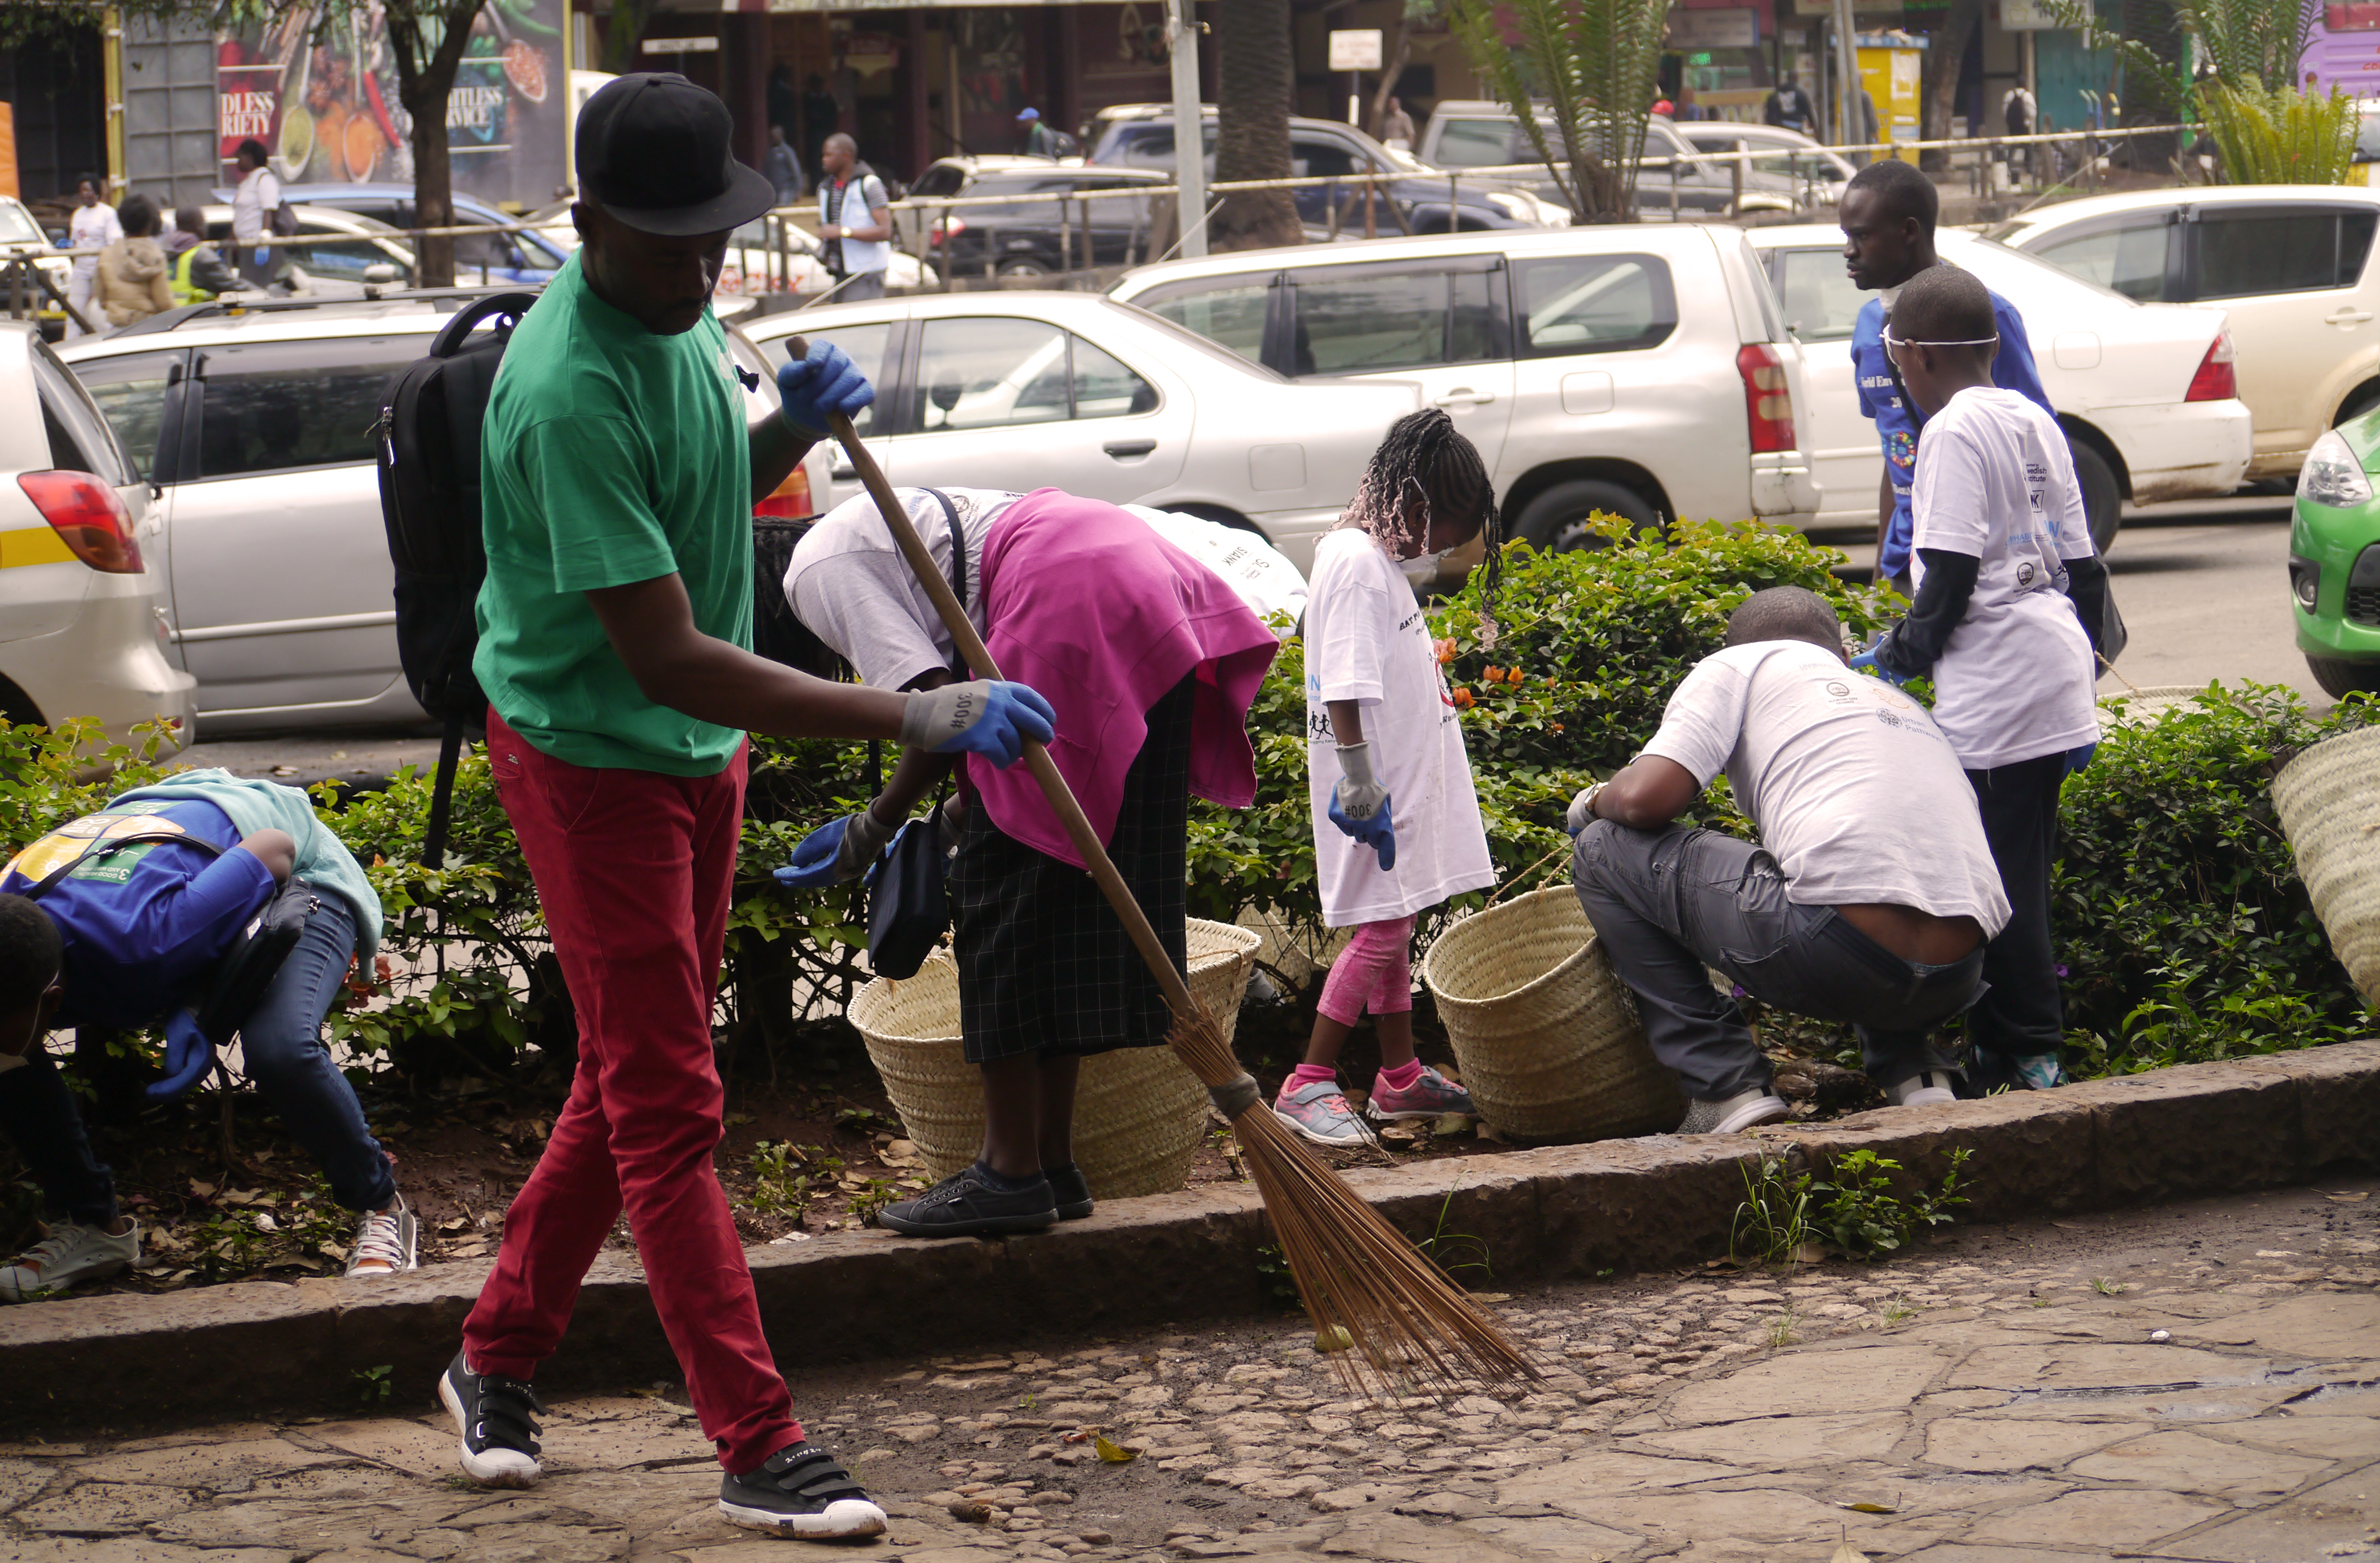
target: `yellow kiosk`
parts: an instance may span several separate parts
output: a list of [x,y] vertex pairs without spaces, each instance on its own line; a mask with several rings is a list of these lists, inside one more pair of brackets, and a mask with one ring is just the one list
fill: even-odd
[[[1922,56],[1928,40],[1896,31],[1856,34],[1857,58],[1862,82],[1875,104],[1878,121],[1877,139],[1899,143],[1921,139],[1921,91]],[[1900,151],[1891,154],[1913,164],[1919,160],[1914,151]]]

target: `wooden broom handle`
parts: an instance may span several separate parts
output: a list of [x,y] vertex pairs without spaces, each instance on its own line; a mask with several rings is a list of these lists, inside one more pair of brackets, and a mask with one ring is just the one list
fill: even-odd
[[[1023,758],[1089,871],[1117,914],[1162,990],[1171,1009],[1185,1020],[1196,1018],[1197,1007],[1183,979],[1043,744],[1026,738]],[[967,664],[980,679],[999,681],[1002,676],[941,569],[934,561],[886,478],[844,414],[829,413],[830,431],[845,452],[912,570],[932,601]],[[797,336],[787,345],[795,358],[807,357],[807,345]],[[981,560],[978,561],[978,580],[982,580]]]

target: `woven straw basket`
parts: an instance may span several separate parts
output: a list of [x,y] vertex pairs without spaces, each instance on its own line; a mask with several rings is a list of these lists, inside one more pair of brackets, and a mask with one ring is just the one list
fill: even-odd
[[1572,889],[1565,884],[1525,894],[1456,923],[1435,941],[1421,972],[1451,1041],[1463,1079],[1485,1120],[1500,1133],[1516,1139],[1601,1138],[1665,1132],[1678,1125],[1685,1106],[1676,1077],[1656,1061],[1642,1036],[1633,996],[1614,975]]
[[2326,739],[2302,753],[2283,769],[2273,783],[2272,797],[2316,914],[2327,932],[2336,953],[2367,1002],[2380,1005],[2380,728],[2370,728]]
[[[2198,701],[2205,696],[2205,685],[2152,685],[2134,689],[2129,688],[2101,695],[2095,713],[2103,732],[2123,723],[2153,724],[2173,710],[2198,711]],[[2121,716],[2110,702],[2119,700],[2124,704]]]
[[[862,988],[848,1010],[902,1121],[934,1179],[948,1178],[974,1161],[981,1147],[984,1121],[980,1071],[963,1060],[956,967],[946,953],[939,953],[909,979],[876,978]],[[1119,1049],[1083,1060],[1075,1125],[1075,1155],[1095,1197],[1110,1200],[1181,1189],[1206,1128],[1207,1091],[1167,1046]],[[1187,924],[1188,985],[1231,1039],[1260,938],[1252,930],[1192,918]]]

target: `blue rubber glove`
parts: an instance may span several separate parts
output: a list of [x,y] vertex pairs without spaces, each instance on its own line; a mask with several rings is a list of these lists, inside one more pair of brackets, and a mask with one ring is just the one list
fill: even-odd
[[2095,757],[2096,745],[2095,741],[2066,752],[2066,771],[2070,774],[2081,771],[2088,768]]
[[1862,652],[1848,660],[1848,667],[1854,671],[1871,672],[1899,688],[1912,682],[1912,677],[1898,674],[1878,663],[1876,653],[1885,638],[1881,634]]
[[1383,797],[1376,813],[1366,819],[1352,819],[1342,810],[1335,787],[1327,817],[1343,832],[1360,843],[1376,849],[1378,867],[1384,872],[1393,869],[1396,857],[1396,845],[1392,814],[1392,797]]
[[777,378],[782,402],[781,415],[788,427],[823,437],[831,412],[855,418],[875,400],[875,391],[844,349],[829,341],[812,343],[807,358],[791,360],[778,370]]
[[215,1061],[214,1045],[200,1029],[193,1012],[187,1008],[177,1011],[165,1024],[167,1078],[147,1084],[144,1094],[152,1100],[168,1100],[185,1094],[203,1078]]
[[901,724],[900,740],[905,745],[943,754],[968,753],[982,756],[1002,769],[1017,762],[1027,739],[1047,745],[1054,734],[1054,710],[1038,692],[1022,684],[997,680],[952,684],[913,695]]

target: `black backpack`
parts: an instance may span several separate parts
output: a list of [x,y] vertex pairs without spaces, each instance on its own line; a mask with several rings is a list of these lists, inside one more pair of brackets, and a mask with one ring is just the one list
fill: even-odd
[[[422,862],[431,868],[442,866],[455,771],[465,733],[483,734],[489,703],[471,669],[477,641],[476,600],[486,572],[480,491],[480,435],[499,366],[513,329],[538,298],[532,292],[511,292],[482,298],[457,312],[433,337],[428,355],[401,372],[391,384],[381,416],[378,471],[383,516],[395,574],[396,624],[402,667],[415,698],[444,729]],[[473,339],[474,328],[492,319],[496,328]]]

